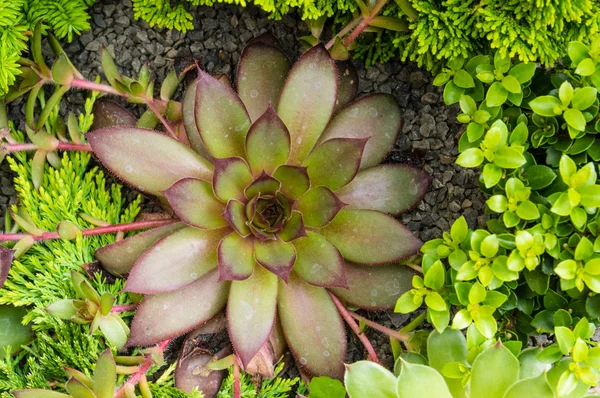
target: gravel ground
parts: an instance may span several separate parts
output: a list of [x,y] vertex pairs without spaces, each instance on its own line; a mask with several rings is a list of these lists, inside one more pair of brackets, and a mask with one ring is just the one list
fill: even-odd
[[[287,16],[281,21],[272,21],[258,9],[251,7],[245,9],[233,6],[196,7],[194,20],[195,30],[184,33],[150,28],[145,22],[134,20],[130,0],[112,1],[97,1],[91,12],[92,29],[64,47],[75,65],[87,78],[93,79],[100,72],[99,51],[103,45],[113,54],[122,72],[130,75],[138,72],[144,63],[148,63],[154,78],[161,81],[177,57],[188,56],[200,57],[202,67],[212,73],[233,73],[243,47],[251,39],[269,30],[276,36],[291,59],[295,59],[301,53],[297,37],[305,34],[306,26],[297,17]],[[441,236],[460,215],[464,215],[471,227],[483,226],[486,218],[483,214],[484,200],[477,187],[477,174],[472,170],[463,169],[454,164],[461,125],[456,122],[457,106],[446,107],[443,102],[440,89],[431,85],[432,79],[429,73],[420,70],[413,64],[393,62],[367,68],[358,62],[361,93],[382,92],[394,94],[402,108],[404,122],[401,134],[387,162],[417,162],[426,172],[434,177],[429,191],[422,202],[411,212],[401,216],[401,220],[423,240]],[[5,164],[0,170],[0,206],[4,209],[15,193]],[[385,337],[373,333],[375,343],[384,363],[390,365],[391,353]],[[85,93],[74,91],[68,94],[64,109],[83,109]],[[379,321],[385,321],[390,326],[399,327],[407,318],[397,314],[380,314]],[[11,119],[23,121],[24,100],[13,104],[9,110]]]

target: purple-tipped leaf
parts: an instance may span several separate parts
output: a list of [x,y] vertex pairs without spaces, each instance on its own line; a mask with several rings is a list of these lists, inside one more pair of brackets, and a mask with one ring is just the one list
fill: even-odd
[[248,162],[254,175],[260,175],[263,171],[270,174],[280,165],[285,164],[288,158],[290,150],[290,138],[288,130],[270,105],[261,117],[253,124],[248,132],[246,139],[246,150]]
[[319,186],[309,190],[300,198],[294,204],[294,208],[303,214],[304,225],[311,227],[322,227],[328,224],[338,213],[345,205],[329,188],[323,186]]
[[1,245],[0,246],[0,289],[4,285],[11,267],[14,256],[15,251],[7,248]]
[[347,204],[347,209],[364,209],[375,210],[396,215],[411,209],[419,203],[427,191],[431,177],[419,169],[404,165],[392,164],[377,166],[360,171],[350,183],[336,192],[340,200]]
[[296,252],[297,257],[294,267],[294,271],[307,282],[312,285],[329,288],[336,287],[347,287],[347,283],[345,273],[345,266],[343,258],[335,246],[325,238],[317,233],[312,232],[308,232],[308,236],[303,238],[298,239],[293,242]]
[[281,192],[289,198],[293,200],[297,199],[305,193],[310,188],[310,182],[306,167],[300,166],[283,165],[278,167],[273,175],[274,178],[281,182]]
[[393,96],[385,94],[372,94],[360,98],[335,115],[327,127],[319,142],[334,138],[370,138],[366,145],[361,164],[361,168],[371,167],[381,162],[387,154],[397,139],[401,126],[401,113],[399,105]]
[[213,186],[214,192],[217,198],[226,203],[231,199],[235,199],[241,201],[245,201],[244,190],[253,180],[252,175],[249,169],[248,165],[244,159],[235,156],[234,158],[214,159],[214,165]]
[[338,95],[336,105],[334,112],[338,112],[355,99],[358,91],[359,81],[359,76],[353,63],[350,59],[349,61],[340,61],[336,62],[339,74],[339,84]]
[[237,79],[238,94],[245,105],[252,121],[256,120],[260,117],[270,104],[276,104],[280,96],[284,84],[290,68],[290,64],[287,58],[282,51],[272,45],[263,43],[255,42],[246,47],[242,53],[238,66],[237,75]]
[[217,267],[217,248],[221,239],[228,233],[229,229],[225,228],[213,230],[204,230],[188,227],[174,233],[160,240],[142,254],[134,266],[127,280],[124,290],[130,292],[149,294],[155,294],[166,293],[188,285]]
[[100,262],[103,268],[112,274],[121,275],[130,272],[133,266],[143,252],[160,239],[168,235],[185,227],[184,223],[179,222],[145,231],[134,236],[108,245],[96,250],[95,256]]
[[334,62],[323,45],[319,45],[312,48],[302,55],[293,67],[285,83],[278,105],[278,113],[290,132],[291,142],[290,163],[302,163],[313,147],[323,132],[332,115],[337,100],[338,84],[338,73]]
[[335,138],[324,142],[317,147],[309,156],[304,165],[307,166],[307,170],[312,186],[316,186],[323,185],[335,191],[350,182],[358,172],[361,163],[361,159],[367,139]]
[[95,130],[109,127],[120,126],[135,126],[138,120],[128,111],[120,105],[112,101],[104,99],[100,99],[95,102],[93,108],[93,123],[90,130]]
[[283,229],[278,235],[279,238],[286,242],[292,241],[301,237],[307,236],[306,229],[305,231],[303,218],[301,213],[297,211],[292,211],[290,218],[286,221]]
[[251,276],[255,268],[261,268],[257,267],[253,256],[254,246],[254,238],[242,238],[238,233],[234,232],[224,237],[218,245],[218,254],[219,280],[244,280]]
[[196,125],[204,144],[211,155],[216,158],[244,157],[245,137],[251,123],[247,112],[239,96],[229,87],[203,71],[199,71],[197,82],[195,107]]
[[241,202],[231,198],[228,202],[224,212],[222,216],[226,219],[232,228],[240,235],[244,237],[248,236],[251,232],[249,228],[246,223],[248,220],[246,214],[246,206]]
[[260,176],[255,179],[250,185],[246,187],[245,192],[246,198],[251,199],[255,197],[260,193],[262,196],[267,195],[273,195],[281,188],[281,183],[276,179],[263,172]]
[[227,309],[228,331],[235,351],[240,358],[244,369],[268,339],[275,321],[278,281],[277,276],[261,267],[256,267],[252,276],[244,281],[235,281],[231,283]]
[[294,246],[290,243],[283,242],[282,240],[268,240],[264,241],[256,240],[254,246],[254,257],[257,262],[258,263],[285,281],[287,281],[290,273],[294,265],[296,255]]
[[212,177],[212,166],[203,158],[181,143],[159,132],[131,127],[115,127],[98,130],[85,135],[95,154],[106,167],[136,189],[158,195],[177,181],[185,177],[197,178],[208,182]]
[[388,310],[393,309],[396,304],[397,299],[408,290],[412,289],[412,278],[416,273],[406,266],[398,264],[393,264],[374,267],[370,266],[364,266],[348,262],[346,262],[345,271],[348,284],[348,289],[332,288],[332,292],[343,301],[353,306],[371,310]]
[[190,178],[184,178],[175,183],[168,189],[163,192],[176,215],[188,225],[204,229],[211,229],[220,228],[228,225],[227,221],[221,216],[226,206],[215,197],[210,183],[196,179]]
[[229,288],[229,282],[218,282],[218,270],[213,270],[195,282],[185,287],[169,293],[145,297],[136,312],[132,325],[128,346],[147,346],[182,335],[201,325],[213,317],[226,305]]
[[294,273],[292,273],[287,283],[279,282],[278,307],[278,313],[286,340],[300,367],[311,375],[316,376],[327,376],[339,379],[343,377],[346,354],[346,333],[343,321],[333,302],[325,289],[309,285]]
[[376,211],[368,210],[341,210],[330,224],[318,231],[335,245],[346,260],[362,264],[374,265],[395,262],[417,253],[422,244],[418,239],[414,237],[413,233],[398,221],[390,216]]
[[193,150],[206,159],[212,160],[212,157],[208,151],[201,137],[196,124],[196,114],[195,110],[196,96],[196,85],[195,81],[186,88],[182,102],[182,113],[185,130],[189,143]]
[[251,45],[260,44],[266,45],[277,48],[281,48],[281,44],[277,38],[271,33],[270,32],[266,32],[252,39],[248,42],[247,47],[250,47]]

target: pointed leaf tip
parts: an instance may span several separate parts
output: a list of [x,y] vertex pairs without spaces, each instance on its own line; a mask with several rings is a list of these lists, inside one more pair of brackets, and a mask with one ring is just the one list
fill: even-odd
[[252,121],[258,120],[270,103],[277,103],[290,68],[289,61],[273,40],[260,40],[256,38],[243,51],[238,65],[237,80],[238,93],[245,105]]
[[262,171],[271,174],[279,166],[286,163],[288,159],[290,151],[290,136],[288,130],[270,104],[267,109],[254,123],[251,127],[246,138],[246,149],[247,159],[254,175],[259,175]]
[[251,277],[243,281],[234,281],[231,285],[227,309],[228,330],[233,345],[245,368],[268,339],[275,321],[278,279],[275,275],[261,267],[257,267]]
[[[309,50],[301,56],[291,70],[283,88],[277,109],[279,115],[289,130],[291,139],[291,146],[290,163],[302,163],[323,132],[332,115],[337,100],[338,84],[338,72],[334,62],[323,45],[318,45]],[[320,93],[316,96],[312,94]]]
[[395,98],[387,94],[370,94],[358,99],[340,111],[334,116],[319,140],[319,144],[332,138],[361,138],[372,137],[367,143],[362,157],[360,169],[362,169],[376,165],[384,159],[395,142],[401,130],[402,121],[400,108]]

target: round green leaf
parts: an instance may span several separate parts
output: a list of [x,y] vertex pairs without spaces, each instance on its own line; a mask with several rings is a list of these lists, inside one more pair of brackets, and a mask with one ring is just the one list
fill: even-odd
[[[552,117],[560,114],[561,112],[559,107],[561,106],[561,101],[557,98],[553,96],[541,96],[535,98],[529,102],[529,105],[533,111],[537,114],[541,116],[548,117]],[[558,108],[558,112],[556,111]]]
[[571,108],[566,110],[563,115],[564,118],[568,125],[577,130],[581,131],[585,130],[586,123],[585,118],[580,110]]
[[396,379],[392,373],[380,365],[370,361],[359,361],[346,366],[346,371],[344,377],[344,381],[348,394],[350,398],[362,398],[366,397],[381,398],[396,398]]
[[463,88],[471,88],[475,86],[473,79],[469,73],[465,70],[464,69],[461,69],[457,70],[453,79],[454,84],[458,87]]
[[487,106],[491,107],[495,107],[500,106],[505,103],[508,97],[508,90],[504,87],[502,83],[498,82],[494,82],[490,87],[486,95],[486,102]]
[[518,380],[519,372],[519,363],[516,357],[505,347],[500,342],[488,348],[479,355],[474,361],[471,374],[471,379],[470,398],[502,398],[504,394],[511,385]]
[[476,167],[480,165],[483,161],[484,157],[483,156],[483,152],[478,148],[471,148],[462,152],[458,157],[456,161],[457,164],[463,167],[470,168]]

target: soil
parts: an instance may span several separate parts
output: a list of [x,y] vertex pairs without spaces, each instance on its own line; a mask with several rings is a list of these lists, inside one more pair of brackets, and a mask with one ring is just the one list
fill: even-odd
[[[284,50],[293,61],[301,52],[298,37],[309,33],[306,26],[296,15],[286,16],[280,21],[270,20],[268,15],[254,7],[243,8],[229,5],[216,5],[212,7],[194,7],[194,30],[183,33],[149,27],[144,21],[134,21],[131,0],[118,1],[100,0],[91,9],[91,30],[76,38],[64,48],[77,69],[90,80],[101,73],[99,53],[103,45],[114,57],[123,75],[133,75],[138,73],[142,65],[147,63],[154,79],[161,81],[179,58],[191,56],[201,59],[200,66],[211,73],[233,74],[245,43],[267,31],[273,33],[281,42]],[[394,95],[401,106],[403,114],[403,131],[385,162],[417,164],[433,177],[430,188],[423,201],[412,211],[400,216],[400,220],[424,241],[441,236],[442,231],[447,231],[454,220],[464,214],[470,227],[484,226],[487,217],[484,213],[484,201],[477,184],[478,175],[475,171],[461,168],[454,164],[461,125],[456,121],[457,107],[444,106],[440,88],[432,86],[432,75],[413,64],[394,62],[367,67],[358,60],[356,64],[361,80],[358,93],[384,92]],[[8,202],[14,200],[15,192],[10,181],[12,177],[5,162],[0,168],[0,208],[4,211]],[[368,335],[384,365],[391,367],[393,360],[388,339],[378,332],[369,331]],[[369,313],[370,318],[391,328],[397,328],[407,322],[408,316],[392,313]],[[62,104],[61,112],[83,109],[86,92],[71,90]],[[23,129],[25,98],[10,104],[9,117]],[[364,358],[363,349],[353,335],[349,349],[349,361]],[[140,109],[129,106],[139,117]]]

